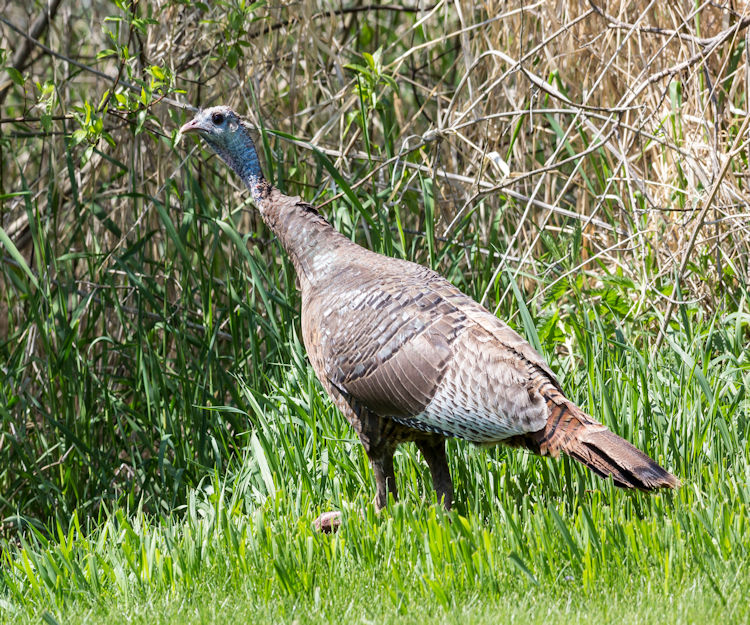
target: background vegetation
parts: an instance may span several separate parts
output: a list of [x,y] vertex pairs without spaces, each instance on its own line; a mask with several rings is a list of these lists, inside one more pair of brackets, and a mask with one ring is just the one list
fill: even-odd
[[[636,622],[747,620],[750,478],[748,399],[750,343],[747,52],[750,11],[744,3],[418,3],[408,6],[313,2],[63,2],[0,2],[0,519],[2,523],[0,613],[16,621],[170,621],[412,620]],[[572,398],[677,474],[685,485],[676,495],[625,494],[573,464],[450,442],[457,506],[449,516],[433,505],[429,474],[411,445],[396,456],[401,502],[377,517],[372,511],[373,480],[364,452],[313,376],[300,342],[294,269],[260,222],[239,182],[195,141],[177,142],[177,129],[192,113],[183,106],[228,103],[255,123],[267,175],[280,189],[317,203],[338,229],[372,249],[430,265],[518,328],[546,355]],[[333,507],[347,510],[345,528],[334,538],[312,533],[312,518]]]

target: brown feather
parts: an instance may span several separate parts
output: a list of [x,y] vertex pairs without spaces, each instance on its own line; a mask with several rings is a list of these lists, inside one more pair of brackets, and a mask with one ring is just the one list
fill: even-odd
[[182,130],[201,133],[212,148],[244,179],[266,224],[277,236],[295,266],[301,291],[303,339],[313,368],[329,395],[357,432],[370,459],[377,484],[377,507],[384,506],[389,493],[396,496],[392,453],[400,442],[415,440],[430,467],[438,497],[450,508],[453,492],[445,454],[444,438],[454,435],[481,445],[501,443],[524,447],[543,455],[568,454],[602,476],[611,476],[618,486],[647,490],[680,485],[677,479],[640,451],[583,412],[565,397],[555,375],[540,355],[516,332],[431,269],[406,261],[375,254],[338,233],[313,207],[297,198],[284,195],[263,178],[248,129],[227,106],[202,111]]
[[613,433],[602,424],[596,421],[559,393],[556,389],[547,388],[543,390],[550,416],[544,428],[536,432],[516,437],[506,442],[510,445],[525,447],[540,455],[556,457],[562,452],[580,462],[602,477],[612,477],[616,486],[647,491],[663,488],[676,488],[680,486],[679,480],[642,452],[627,441]]

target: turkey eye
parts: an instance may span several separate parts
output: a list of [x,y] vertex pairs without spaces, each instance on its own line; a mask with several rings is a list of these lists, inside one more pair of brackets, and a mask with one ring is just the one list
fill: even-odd
[[220,113],[214,113],[212,116],[212,122],[216,125],[220,125],[223,123],[224,119],[224,115]]

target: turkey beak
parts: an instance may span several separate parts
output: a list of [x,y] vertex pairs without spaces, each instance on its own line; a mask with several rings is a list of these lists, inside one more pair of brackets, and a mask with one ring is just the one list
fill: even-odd
[[195,119],[193,119],[183,125],[180,129],[180,134],[185,135],[183,134],[198,133],[201,129],[200,123]]

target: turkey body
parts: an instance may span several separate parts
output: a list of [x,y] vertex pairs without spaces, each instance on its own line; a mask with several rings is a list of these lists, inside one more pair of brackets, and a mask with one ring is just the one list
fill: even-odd
[[540,430],[547,421],[547,410],[538,385],[556,382],[539,355],[511,329],[431,269],[406,261],[383,257],[364,250],[359,254],[350,254],[329,279],[303,291],[302,322],[304,341],[313,367],[331,396],[338,394],[345,402],[414,429],[413,438],[424,432],[465,439],[478,444],[496,444],[514,436]]
[[294,264],[299,278],[302,303],[302,332],[309,359],[322,385],[357,433],[371,462],[377,485],[376,506],[382,508],[389,494],[397,497],[392,454],[400,443],[414,440],[428,464],[439,500],[450,508],[453,490],[445,452],[445,438],[457,437],[479,445],[507,444],[552,457],[564,452],[621,487],[648,490],[679,485],[678,480],[641,451],[600,424],[566,398],[556,377],[540,355],[510,327],[428,267],[370,252],[337,232],[314,208],[297,197],[286,196],[264,180],[249,131],[227,106],[204,110],[182,128],[183,132],[197,132],[244,179],[266,224],[275,233]]

